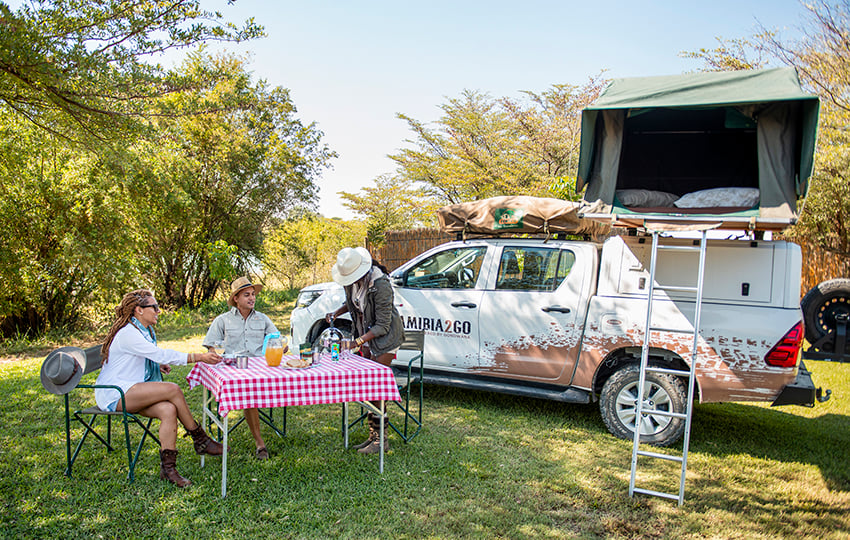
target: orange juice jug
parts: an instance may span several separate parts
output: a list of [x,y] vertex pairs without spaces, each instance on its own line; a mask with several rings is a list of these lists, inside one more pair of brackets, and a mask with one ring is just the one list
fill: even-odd
[[279,333],[275,333],[267,335],[264,341],[264,354],[268,366],[275,367],[280,365],[284,350],[284,343]]

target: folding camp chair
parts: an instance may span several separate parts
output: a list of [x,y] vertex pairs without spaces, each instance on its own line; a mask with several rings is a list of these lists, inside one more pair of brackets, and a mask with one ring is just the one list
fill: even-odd
[[[95,385],[79,384],[76,388],[111,388],[119,391],[122,405],[122,411],[104,411],[96,406],[74,411],[72,418],[69,414],[69,394],[65,394],[65,415],[66,437],[67,467],[65,471],[66,476],[71,477],[72,467],[87,437],[90,433],[104,445],[110,452],[114,450],[112,443],[112,417],[121,417],[128,460],[128,479],[131,484],[134,480],[134,469],[147,437],[150,436],[159,447],[160,441],[150,429],[153,418],[148,418],[147,423],[132,413],[125,412],[125,399],[123,391],[119,387],[111,385]],[[72,419],[84,426],[85,430],[71,455],[70,423]],[[139,425],[144,431],[133,455],[129,429],[130,422]],[[94,429],[100,416],[106,416],[106,429],[105,438]],[[86,421],[87,414],[91,418]]]
[[[147,422],[133,414],[122,411],[111,412],[103,410],[96,406],[71,411],[70,394],[78,389],[112,388],[119,391],[122,409],[126,409],[124,392],[118,387],[112,385],[80,384],[82,376],[100,369],[102,362],[100,355],[101,345],[96,345],[85,350],[74,347],[62,347],[51,352],[46,358],[42,366],[41,375],[42,383],[46,390],[64,397],[66,448],[67,465],[64,474],[71,478],[73,465],[90,433],[110,451],[114,450],[112,442],[112,418],[120,416],[124,429],[124,440],[127,451],[129,483],[133,483],[135,466],[148,435],[159,445],[160,441],[150,429],[153,419],[148,417]],[[71,421],[79,422],[85,429],[72,454]],[[143,432],[134,454],[130,439],[129,427],[131,423],[139,425]],[[98,433],[96,429],[98,421],[102,416],[106,416],[106,425],[105,434]]]
[[[395,401],[387,403],[387,424],[407,443],[418,435],[422,427],[422,416],[424,396],[424,332],[420,331],[405,330],[405,339],[398,350],[416,351],[417,353],[407,363],[407,367],[391,366],[401,397],[401,401]],[[346,426],[349,430],[365,420],[367,416],[365,409],[361,408],[361,414]],[[394,407],[404,413],[403,422],[398,419],[394,421],[389,417],[389,410]],[[414,387],[418,387],[418,391]]]
[[[422,417],[424,394],[424,331],[405,330],[405,341],[400,345],[400,350],[418,351],[409,361],[406,368],[392,367],[402,400],[392,403],[405,414],[403,424],[398,420],[394,422],[390,419],[388,425],[407,443],[418,435],[422,427]],[[415,411],[411,411],[411,397],[413,396]],[[418,393],[412,386],[418,386]]]

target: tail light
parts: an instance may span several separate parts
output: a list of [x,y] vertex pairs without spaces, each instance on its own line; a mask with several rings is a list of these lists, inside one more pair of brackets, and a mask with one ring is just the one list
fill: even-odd
[[765,360],[768,365],[779,367],[794,367],[797,363],[800,350],[802,346],[804,333],[802,322],[797,322],[784,336],[765,356]]

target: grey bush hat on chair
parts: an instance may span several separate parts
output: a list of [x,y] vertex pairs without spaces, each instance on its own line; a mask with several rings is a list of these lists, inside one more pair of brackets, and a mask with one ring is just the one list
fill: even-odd
[[49,392],[60,395],[66,394],[78,384],[86,370],[87,356],[82,349],[75,347],[62,347],[51,352],[46,358],[42,365],[40,375],[43,387]]

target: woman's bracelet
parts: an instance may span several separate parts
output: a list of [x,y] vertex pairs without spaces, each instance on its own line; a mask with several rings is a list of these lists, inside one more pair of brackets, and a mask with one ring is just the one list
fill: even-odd
[[195,358],[194,353],[189,353],[189,363],[193,363],[195,362]]
[[355,339],[355,343],[357,346],[361,346],[364,342],[364,341],[361,336],[360,338],[359,336]]

